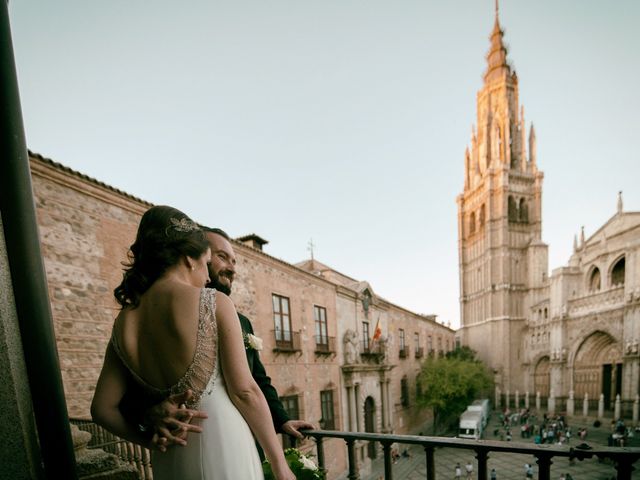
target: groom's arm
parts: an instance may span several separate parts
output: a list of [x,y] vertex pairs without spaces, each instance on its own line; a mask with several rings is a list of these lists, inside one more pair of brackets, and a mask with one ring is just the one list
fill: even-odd
[[[253,378],[260,388],[266,398],[275,428],[277,432],[287,434],[296,438],[301,439],[305,436],[300,430],[317,428],[314,425],[303,420],[294,419],[290,419],[279,398],[276,390],[271,383],[271,379],[267,374],[258,352],[249,348],[246,352]],[[248,318],[241,314],[238,314],[242,326],[243,332],[254,334],[252,325]]]
[[[290,420],[279,398],[276,390],[273,386],[270,378],[267,374],[265,368],[260,359],[259,353],[255,350],[250,348],[246,350],[247,358],[252,375],[265,397],[271,414],[274,426],[277,432],[282,433],[282,426]],[[242,314],[238,313],[243,332],[247,333],[254,334],[253,326],[248,318]]]

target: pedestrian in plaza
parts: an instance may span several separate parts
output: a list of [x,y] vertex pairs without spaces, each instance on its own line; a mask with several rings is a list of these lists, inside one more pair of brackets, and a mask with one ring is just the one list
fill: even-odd
[[470,460],[469,460],[465,466],[465,468],[467,476],[466,475],[467,480],[472,480],[473,470],[473,466]]
[[533,477],[533,467],[529,464],[525,464],[525,475],[526,479],[532,479]]
[[460,480],[462,475],[462,471],[461,467],[459,463],[456,463],[455,470],[455,480]]
[[497,473],[495,469],[496,468],[492,468],[490,474],[490,480],[497,480]]

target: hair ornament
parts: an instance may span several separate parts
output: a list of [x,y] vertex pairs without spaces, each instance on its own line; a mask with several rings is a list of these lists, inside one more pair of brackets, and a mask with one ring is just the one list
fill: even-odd
[[200,230],[200,227],[196,223],[185,217],[179,220],[174,217],[170,218],[171,225],[170,227],[177,231],[186,233]]

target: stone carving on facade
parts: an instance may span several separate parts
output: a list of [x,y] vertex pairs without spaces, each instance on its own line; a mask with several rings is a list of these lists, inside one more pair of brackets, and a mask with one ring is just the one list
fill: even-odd
[[359,348],[357,334],[354,330],[349,329],[344,333],[343,340],[344,345],[345,365],[354,364],[359,362]]
[[632,341],[627,341],[626,343],[626,347],[625,349],[627,354],[633,355],[638,354],[639,347],[637,338]]

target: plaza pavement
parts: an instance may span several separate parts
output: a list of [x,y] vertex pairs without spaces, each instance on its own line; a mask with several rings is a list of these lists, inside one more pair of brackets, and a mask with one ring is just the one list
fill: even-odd
[[[595,458],[576,461],[571,465],[566,457],[556,457],[551,467],[551,480],[559,480],[562,473],[570,473],[573,480],[609,480],[616,475],[615,467],[609,463],[601,463]],[[525,462],[533,465],[534,479],[538,478],[538,470],[533,455],[497,453],[490,453],[488,461],[488,473],[495,467],[497,474],[497,480],[525,480]],[[466,479],[465,465],[470,459],[474,467],[473,480],[477,474],[477,464],[474,452],[459,449],[439,448],[435,450],[436,480],[454,480],[454,470],[456,462],[460,462],[463,472],[462,480]],[[426,476],[426,467],[424,449],[420,446],[409,446],[410,458],[401,457],[393,467],[393,480],[424,480]],[[584,442],[593,445],[607,446],[607,438],[611,431],[610,420],[605,419],[600,427],[593,427],[594,418],[573,417],[567,420],[574,434],[582,427],[587,427],[588,434]],[[361,475],[361,480],[377,480],[384,479],[384,465],[382,457],[372,463],[371,474]],[[500,436],[494,436],[494,430],[500,427],[498,414],[494,412],[484,435],[484,439],[499,440]],[[527,440],[520,437],[519,424],[512,428],[514,441],[533,444],[533,437]],[[640,436],[634,436],[629,443],[629,447],[640,447]],[[636,462],[633,478],[640,478],[640,462]],[[569,445],[577,445],[583,442],[578,438],[572,438]],[[403,450],[404,446],[399,445],[399,451]]]

